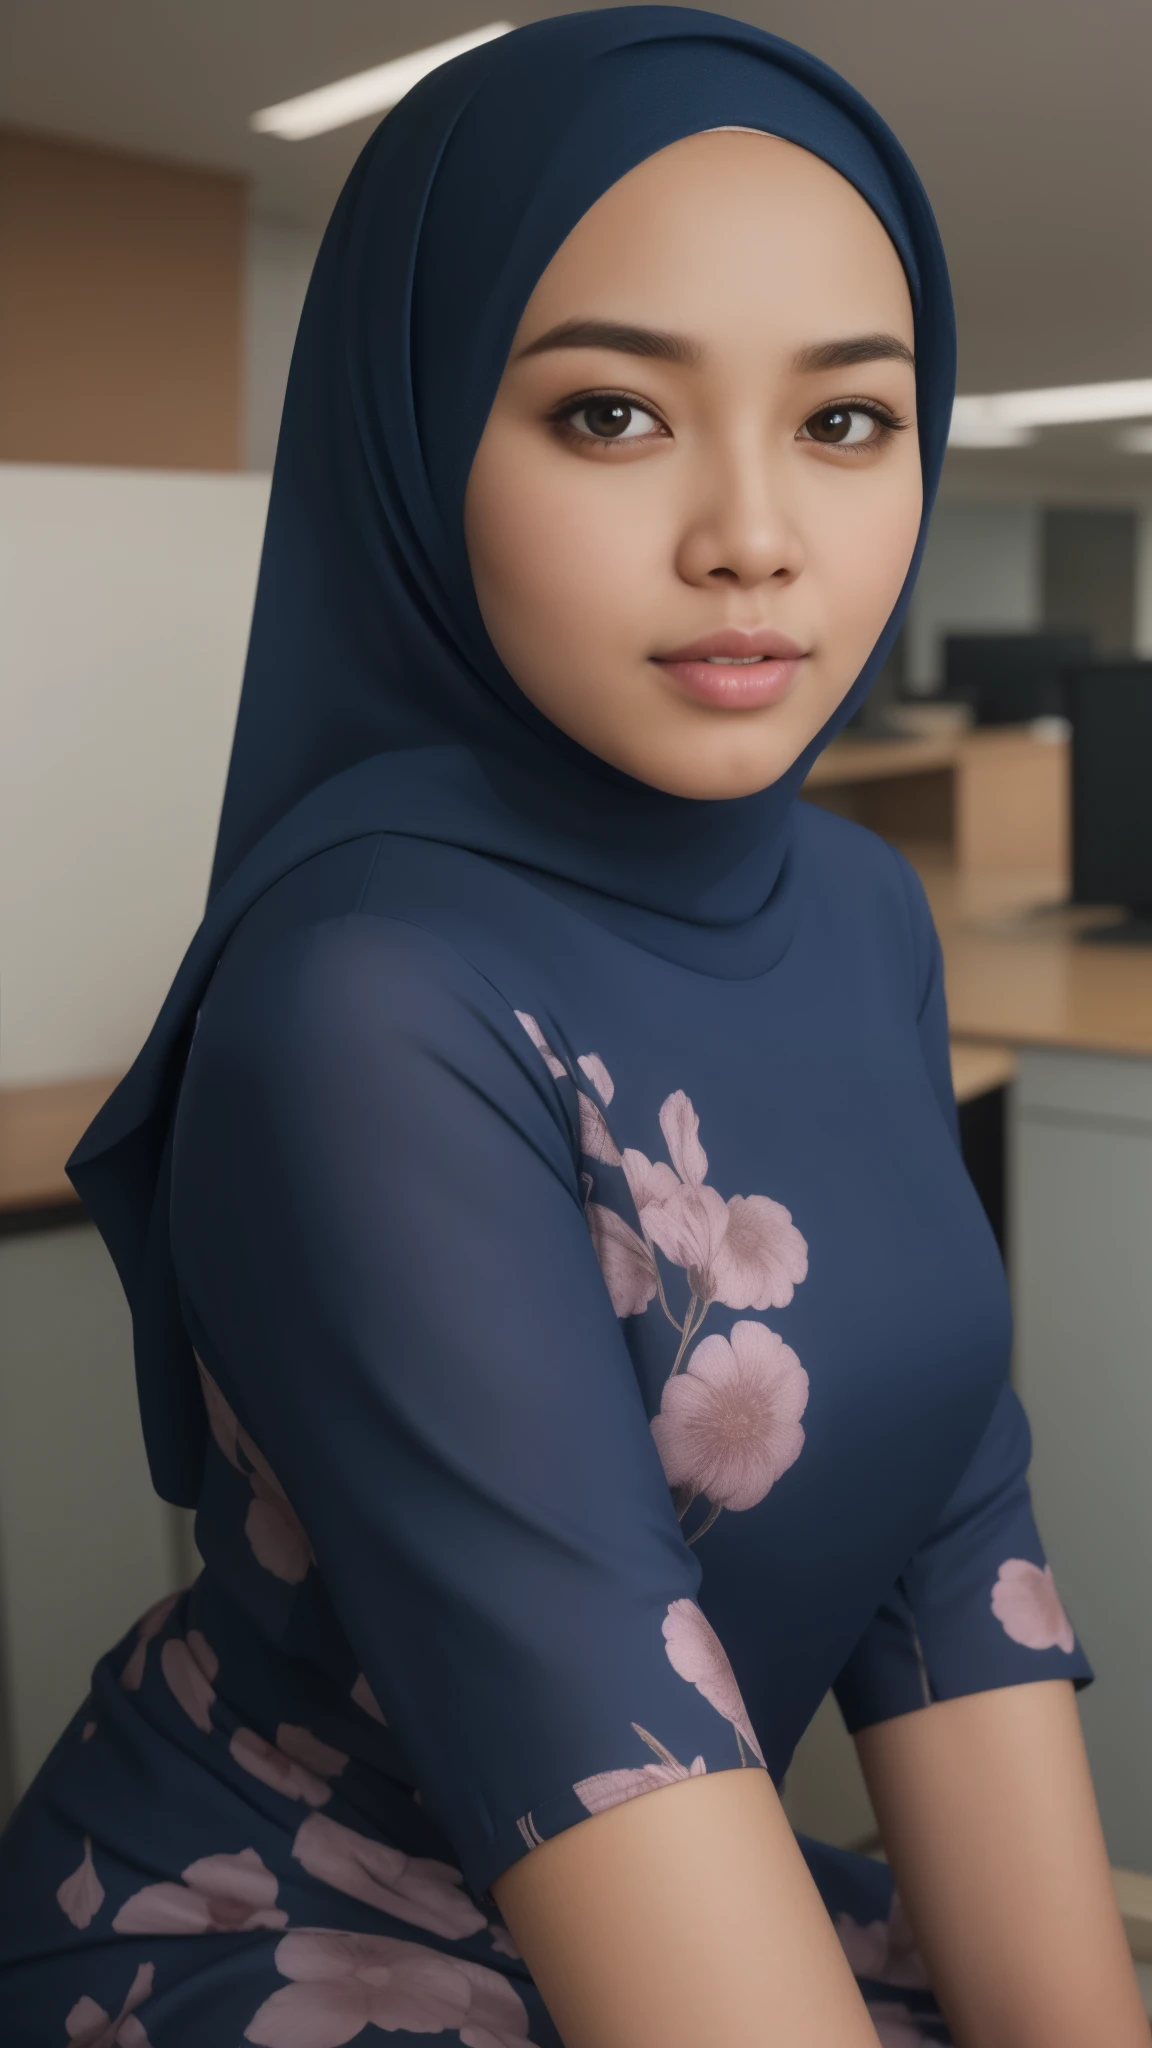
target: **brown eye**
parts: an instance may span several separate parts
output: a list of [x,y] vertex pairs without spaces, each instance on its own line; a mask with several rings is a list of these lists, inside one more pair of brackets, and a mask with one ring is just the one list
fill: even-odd
[[816,413],[805,422],[802,434],[825,446],[859,446],[871,440],[878,441],[883,438],[883,424],[872,414],[856,407],[833,406]]
[[578,435],[602,441],[633,440],[647,435],[657,423],[654,416],[636,403],[618,395],[606,395],[584,401],[566,415],[566,422]]

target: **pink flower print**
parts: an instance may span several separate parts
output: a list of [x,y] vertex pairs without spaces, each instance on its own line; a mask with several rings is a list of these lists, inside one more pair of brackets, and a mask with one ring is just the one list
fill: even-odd
[[547,1041],[535,1017],[529,1013],[517,1010],[514,1013],[530,1039],[542,1056],[549,1071],[555,1079],[563,1079],[567,1071],[563,1063],[556,1055]]
[[270,1465],[241,1424],[200,1358],[196,1362],[212,1437],[230,1464],[247,1479],[254,1495],[245,1519],[245,1532],[256,1559],[268,1571],[288,1584],[301,1584],[313,1559],[309,1541]]
[[657,1290],[657,1274],[653,1255],[643,1239],[614,1211],[601,1204],[589,1202],[585,1211],[588,1228],[615,1313],[621,1318],[644,1312]]
[[775,1332],[754,1321],[735,1322],[729,1340],[715,1334],[699,1342],[683,1373],[669,1377],[663,1388],[660,1411],[650,1424],[669,1485],[686,1485],[706,1495],[716,1509],[746,1510],[757,1504],[799,1456],[805,1437],[800,1421],[808,1399],[808,1378],[795,1354]]
[[683,1090],[666,1097],[659,1119],[673,1168],[628,1148],[620,1160],[644,1231],[669,1260],[685,1269],[693,1295],[705,1305],[717,1300],[734,1309],[785,1307],[791,1301],[794,1289],[807,1276],[807,1247],[788,1210],[765,1196],[735,1196],[726,1201],[704,1181],[709,1161],[699,1138],[698,1114]]
[[589,1812],[595,1813],[665,1785],[706,1774],[706,1764],[703,1756],[697,1756],[689,1767],[684,1767],[654,1736],[633,1722],[634,1731],[661,1757],[661,1763],[601,1772],[574,1784],[573,1791]]
[[342,1772],[348,1760],[346,1755],[317,1740],[308,1730],[288,1724],[278,1726],[274,1746],[248,1728],[236,1728],[228,1746],[233,1760],[257,1779],[289,1798],[302,1800],[314,1808],[324,1805],[331,1798],[331,1787],[325,1780]]
[[583,1155],[604,1163],[616,1166],[621,1165],[622,1159],[600,1108],[589,1096],[581,1092],[578,1097],[580,1125],[580,1148]]
[[465,2023],[459,2027],[459,2036],[464,2048],[527,2048],[529,2024],[527,2010],[522,1999],[504,1974],[464,1958],[451,1959],[464,1975],[469,1987],[470,1999]]
[[753,1729],[729,1660],[717,1635],[696,1603],[685,1597],[669,1603],[662,1629],[668,1659],[679,1675],[694,1685],[713,1708],[732,1724],[740,1741],[764,1764],[763,1754]]
[[56,1898],[60,1908],[75,1927],[83,1930],[89,1926],[104,1902],[105,1891],[96,1874],[93,1861],[91,1837],[86,1834],[83,1839],[83,1855],[80,1865],[57,1889]]
[[[81,1741],[87,1743],[95,1733],[97,1729],[97,1723],[93,1718],[85,1722],[81,1730]],[[123,1673],[120,1680],[123,1684]]]
[[836,1930],[848,1962],[855,1975],[901,1988],[921,1990],[931,1988],[926,1966],[918,1949],[901,1900],[894,1891],[888,1920],[861,1924],[844,1912],[836,1918]]
[[869,2004],[868,2010],[881,2048],[933,2048],[933,2040],[921,2031],[915,2015],[907,2006],[897,2003]]
[[1055,1648],[1070,1654],[1075,1646],[1074,1632],[1057,1592],[1050,1567],[1041,1568],[1024,1559],[1008,1559],[1001,1565],[991,1596],[992,1611],[1009,1637],[1021,1646],[1040,1651]]
[[119,1684],[126,1690],[138,1690],[143,1678],[148,1644],[161,1630],[180,1595],[175,1591],[151,1606],[137,1624],[135,1646],[120,1674]]
[[[659,1198],[650,1195],[639,1208],[641,1224],[666,1257],[685,1269],[693,1294],[704,1303],[718,1301],[734,1309],[786,1307],[807,1273],[807,1247],[785,1207],[763,1196],[722,1198],[714,1188],[679,1184]],[[656,1183],[650,1174],[646,1184],[649,1191]]]
[[614,1084],[602,1060],[595,1054],[580,1055],[577,1064],[590,1082],[605,1107],[609,1106],[614,1096]]
[[70,2048],[149,2048],[148,2037],[142,2024],[132,2016],[152,1991],[155,1965],[148,1963],[140,1965],[118,2014],[113,2018],[91,1998],[85,1995],[72,2008],[64,2020]]
[[365,1675],[361,1673],[357,1677],[350,1694],[353,1701],[359,1708],[382,1725],[388,1725]]
[[245,1531],[257,1561],[274,1576],[291,1585],[303,1583],[313,1556],[306,1534],[275,1477],[266,1466],[252,1470],[249,1477],[254,1497],[245,1519]]
[[670,1166],[661,1161],[650,1161],[644,1154],[633,1148],[625,1148],[621,1161],[630,1193],[638,1213],[642,1216],[647,1206],[661,1202],[680,1193],[683,1186]]
[[397,1849],[364,1836],[316,1812],[299,1827],[291,1853],[313,1877],[343,1893],[374,1906],[399,1919],[450,1939],[462,1939],[486,1926],[485,1916],[462,1890],[459,1870],[433,1859],[408,1856]]
[[212,1682],[218,1671],[218,1659],[200,1631],[193,1629],[184,1637],[174,1637],[165,1642],[161,1651],[161,1669],[171,1691],[188,1716],[203,1733],[212,1734],[211,1708],[216,1697]]
[[276,1969],[291,1981],[267,1999],[247,2026],[244,2038],[262,2048],[340,2048],[371,2024],[383,2030],[433,2033],[455,2028],[465,2048],[523,2048],[528,2041],[526,2008],[518,1994],[502,1975],[481,1965],[433,1952],[416,1944],[386,1936],[357,1934],[304,1928],[287,1934],[276,1947]]
[[165,1882],[149,1886],[127,1898],[111,1923],[116,1933],[169,1935],[249,1931],[258,1928],[281,1929],[287,1925],[287,1913],[275,1905],[279,1883],[253,1848],[236,1853],[211,1855],[193,1862],[182,1872],[183,1883]]
[[489,1923],[489,1934],[493,1948],[497,1953],[513,1960],[522,1960],[521,1954],[504,1924]]
[[659,1122],[675,1173],[684,1185],[703,1185],[708,1168],[708,1159],[699,1138],[699,1120],[691,1102],[682,1089],[666,1097],[659,1113]]
[[727,1224],[710,1269],[715,1299],[734,1309],[784,1307],[791,1302],[795,1286],[804,1282],[808,1272],[807,1244],[785,1207],[763,1195],[743,1196],[736,1195],[726,1202]]

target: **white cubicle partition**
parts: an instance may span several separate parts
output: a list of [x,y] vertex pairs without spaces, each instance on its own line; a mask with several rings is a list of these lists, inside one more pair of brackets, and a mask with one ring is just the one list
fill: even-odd
[[0,464],[0,1084],[32,1083],[114,1071],[128,1065],[152,1021],[203,904],[243,665],[268,494],[267,477]]

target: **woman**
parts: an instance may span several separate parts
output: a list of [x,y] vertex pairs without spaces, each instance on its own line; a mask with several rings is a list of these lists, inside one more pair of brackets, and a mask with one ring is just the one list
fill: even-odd
[[[957,1155],[938,949],[915,877],[884,843],[795,801],[810,761],[863,697],[903,616],[947,434],[954,352],[945,264],[923,192],[890,133],[853,91],[803,52],[720,18],[657,6],[539,23],[435,73],[380,127],[351,176],[320,253],[293,364],[210,910],[148,1048],[75,1157],[75,1178],[116,1255],[134,1310],[144,1426],[159,1490],[196,1507],[205,1574],[116,1649],[8,1831],[3,2030],[11,2041],[298,2048],[444,2032],[473,2048],[959,2042],[983,2048],[1132,2048],[1147,2035],[1112,1898],[1072,1700],[1088,1672],[1046,1570],[1026,1497],[1027,1428],[1007,1384],[1008,1316],[995,1248]],[[774,1788],[830,1684],[858,1738],[904,1905],[882,1865],[793,1841]]]

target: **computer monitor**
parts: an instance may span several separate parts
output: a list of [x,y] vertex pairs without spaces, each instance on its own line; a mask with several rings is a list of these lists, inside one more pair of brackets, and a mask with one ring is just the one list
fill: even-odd
[[1131,923],[1082,936],[1152,938],[1152,661],[1129,660],[1090,665],[1073,672],[1067,684],[1072,727],[1072,895],[1075,902],[1125,905],[1134,915]]
[[977,725],[1023,723],[1041,717],[1065,714],[1065,678],[1069,670],[1092,659],[1092,636],[1087,630],[1031,633],[949,634],[943,637],[943,696],[972,704]]

